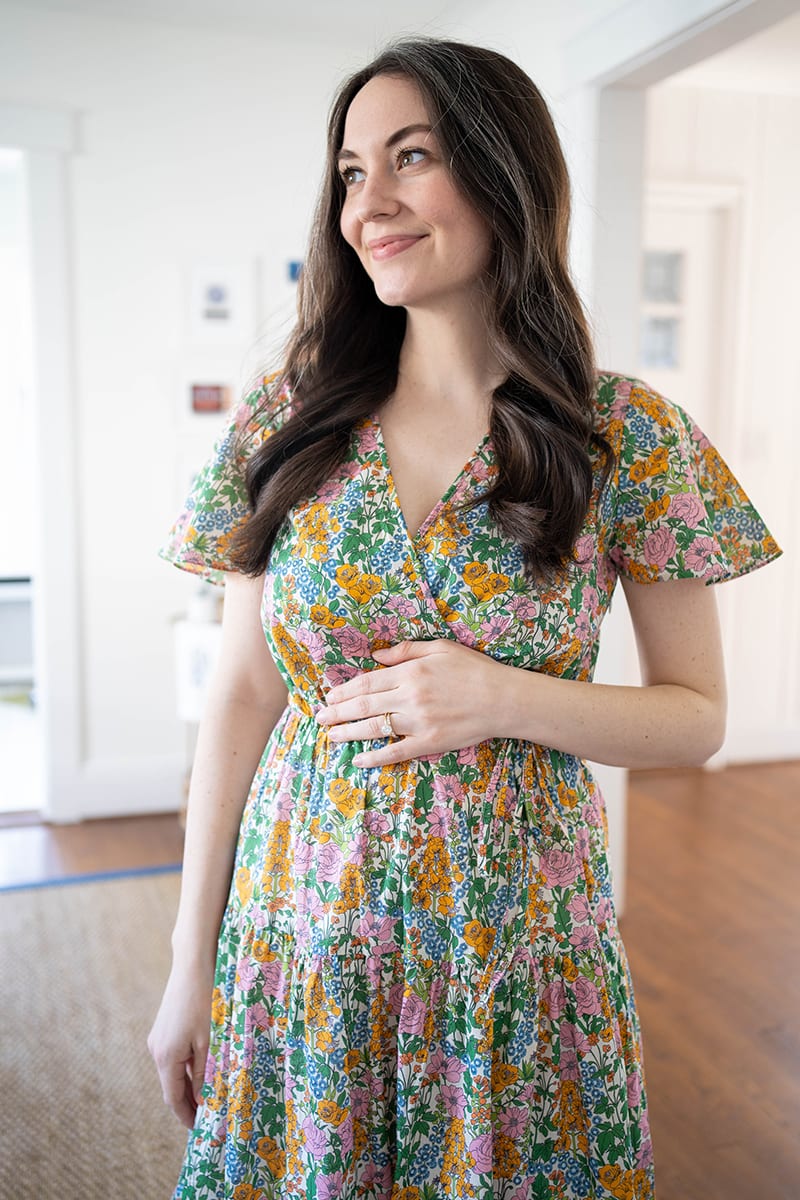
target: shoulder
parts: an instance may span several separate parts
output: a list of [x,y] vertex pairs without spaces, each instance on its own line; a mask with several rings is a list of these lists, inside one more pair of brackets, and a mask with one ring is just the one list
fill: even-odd
[[694,431],[694,424],[684,410],[640,377],[599,369],[596,376],[595,405],[595,428],[609,440],[617,454],[636,443],[645,451]]
[[239,459],[245,459],[257,449],[288,420],[295,410],[292,392],[281,371],[277,371],[263,376],[246,392],[231,415],[228,432],[235,455]]

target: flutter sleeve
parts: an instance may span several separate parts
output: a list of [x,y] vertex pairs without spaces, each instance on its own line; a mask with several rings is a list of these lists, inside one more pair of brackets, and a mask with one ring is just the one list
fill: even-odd
[[271,376],[246,395],[227,420],[217,438],[211,455],[195,476],[190,492],[158,552],[162,558],[217,585],[224,585],[225,573],[237,569],[230,561],[228,549],[234,530],[248,518],[250,512],[245,481],[246,460],[279,426],[288,413],[290,399],[286,389],[272,390],[276,376]]
[[782,552],[733,473],[701,429],[681,407],[644,385],[632,387],[622,418],[618,448],[619,458],[614,490],[614,507],[607,555],[619,572],[642,583],[695,577],[711,584],[741,576],[777,558]]

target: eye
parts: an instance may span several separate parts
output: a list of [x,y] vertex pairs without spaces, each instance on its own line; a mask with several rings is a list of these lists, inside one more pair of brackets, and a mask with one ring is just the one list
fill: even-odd
[[416,148],[410,148],[406,147],[398,150],[396,154],[396,161],[398,165],[403,167],[413,165],[427,157],[427,151]]
[[356,175],[361,174],[363,177],[363,170],[360,168],[352,166],[343,165],[339,168],[339,172],[346,186],[349,186],[354,183],[357,182]]

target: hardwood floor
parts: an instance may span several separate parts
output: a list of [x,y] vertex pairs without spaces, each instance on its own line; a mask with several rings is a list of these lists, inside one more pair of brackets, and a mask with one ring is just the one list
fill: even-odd
[[628,901],[620,926],[628,953],[642,1025],[646,1080],[655,1155],[658,1200],[796,1200],[800,1195],[800,914],[798,813],[800,762],[731,768],[718,772],[692,771],[633,772],[629,802]]
[[[799,1200],[800,1191],[800,843],[798,815],[800,763],[781,763],[708,772],[700,770],[632,772],[629,808],[627,909],[620,923],[630,962],[643,1031],[646,1079],[656,1163],[657,1200]],[[86,822],[78,826],[0,827],[0,884],[179,862],[183,840],[176,816]]]

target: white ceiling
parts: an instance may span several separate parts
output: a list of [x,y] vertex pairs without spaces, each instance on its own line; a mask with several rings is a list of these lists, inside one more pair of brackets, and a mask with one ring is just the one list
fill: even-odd
[[[136,21],[264,35],[303,37],[342,43],[355,38],[359,44],[377,45],[404,32],[440,34],[437,24],[482,8],[481,0],[402,0],[402,4],[382,3],[378,0],[227,0],[26,0],[26,7],[87,14],[129,22]],[[668,79],[661,86],[683,86],[800,95],[800,12]]]
[[800,95],[800,13],[797,13],[705,60],[670,77],[661,86],[677,86],[791,95]]
[[474,0],[402,0],[402,4],[382,3],[376,0],[226,0],[26,0],[26,6],[62,12],[74,12],[127,21],[143,21],[182,27],[211,28],[230,32],[280,36],[306,37],[342,42],[356,37],[360,42],[380,42],[405,31],[437,34],[436,23],[449,13],[461,13],[474,7]]

